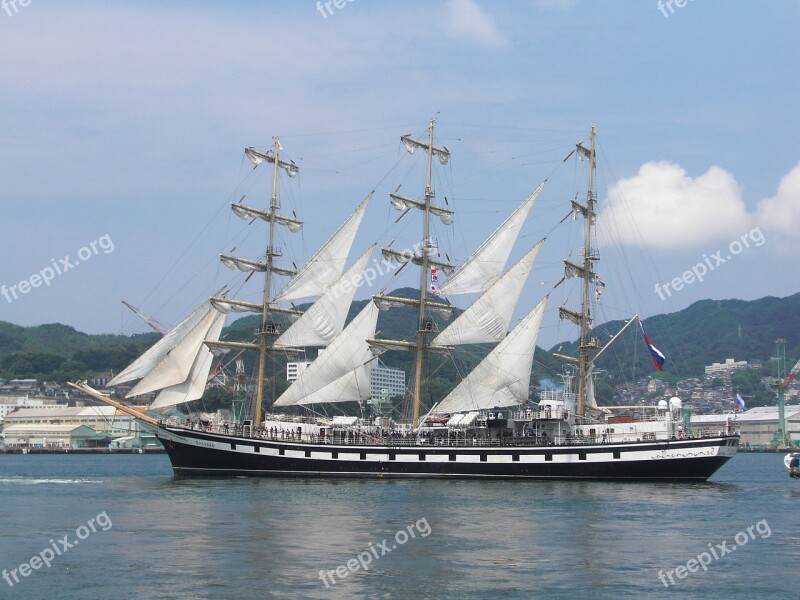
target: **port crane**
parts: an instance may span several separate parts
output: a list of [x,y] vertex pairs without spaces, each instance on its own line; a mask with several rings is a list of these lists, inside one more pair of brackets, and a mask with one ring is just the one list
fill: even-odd
[[795,379],[800,371],[800,360],[796,363],[788,373],[784,375],[785,371],[785,351],[786,339],[776,339],[777,354],[776,358],[778,371],[777,376],[777,381],[770,386],[777,390],[779,419],[778,429],[773,440],[773,445],[779,448],[793,448],[795,445],[786,427],[785,412],[785,393],[789,386]]

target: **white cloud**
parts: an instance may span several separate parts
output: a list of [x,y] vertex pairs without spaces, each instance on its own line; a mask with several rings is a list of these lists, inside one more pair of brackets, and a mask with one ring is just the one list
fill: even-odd
[[456,38],[463,38],[477,41],[485,45],[496,46],[505,46],[508,42],[497,26],[493,17],[488,14],[473,0],[448,0],[446,7],[446,30],[449,36]]
[[759,226],[781,233],[792,238],[800,237],[800,162],[792,170],[781,179],[776,195],[759,202],[757,212]]
[[677,164],[661,161],[647,163],[641,166],[636,176],[620,180],[612,186],[599,217],[609,231],[613,231],[613,243],[649,246],[659,248],[685,248],[698,246],[710,241],[737,237],[750,226],[752,218],[747,212],[739,186],[732,174],[718,166],[712,166],[705,174],[692,178]]

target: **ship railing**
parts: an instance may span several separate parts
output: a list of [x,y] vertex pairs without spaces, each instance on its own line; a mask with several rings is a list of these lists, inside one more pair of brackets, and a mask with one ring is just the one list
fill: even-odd
[[520,436],[509,436],[489,439],[476,437],[465,434],[452,433],[448,436],[435,435],[420,437],[408,432],[394,432],[390,431],[372,432],[336,430],[334,434],[318,434],[299,432],[295,429],[282,429],[252,430],[249,426],[233,425],[203,425],[191,422],[180,424],[185,429],[260,440],[271,441],[357,446],[416,447],[424,446],[432,448],[458,446],[492,447],[507,446],[543,446],[590,445],[637,442],[670,441],[689,439],[700,439],[734,434],[735,430],[712,428],[693,428],[686,432],[628,432],[600,433],[594,435],[566,434],[551,436],[544,434]]
[[549,407],[527,409],[511,413],[511,418],[518,421],[553,420],[568,420],[571,414],[569,410],[563,409],[555,409]]

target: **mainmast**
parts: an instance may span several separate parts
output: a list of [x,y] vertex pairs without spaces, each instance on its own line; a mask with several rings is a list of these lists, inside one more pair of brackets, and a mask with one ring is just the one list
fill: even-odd
[[587,394],[587,378],[591,376],[593,358],[590,353],[601,348],[598,338],[589,336],[592,323],[590,305],[590,291],[595,282],[594,263],[599,260],[599,254],[592,246],[592,237],[596,216],[594,208],[597,199],[595,189],[596,153],[596,127],[591,126],[589,148],[580,143],[575,146],[579,156],[589,160],[586,205],[572,200],[572,213],[580,213],[584,219],[584,240],[582,264],[578,264],[565,260],[565,278],[578,277],[582,278],[582,300],[580,313],[560,306],[560,319],[569,319],[580,326],[579,352],[578,358],[559,356],[578,365],[577,413],[581,418],[585,413]]
[[424,211],[421,252],[412,254],[383,248],[382,253],[387,260],[393,260],[405,263],[411,261],[420,267],[420,299],[416,300],[380,295],[375,296],[376,301],[383,305],[399,305],[414,306],[418,308],[418,325],[414,343],[397,340],[368,340],[374,347],[409,350],[415,351],[415,370],[412,401],[412,424],[416,428],[419,424],[422,389],[422,373],[425,353],[428,346],[427,335],[431,330],[427,316],[429,309],[441,311],[452,311],[452,306],[445,303],[428,300],[428,278],[431,267],[441,268],[445,273],[451,273],[455,266],[432,258],[437,246],[430,233],[430,225],[431,215],[439,217],[444,224],[452,224],[453,211],[432,204],[435,195],[432,185],[432,169],[433,157],[437,156],[441,164],[446,165],[451,154],[447,148],[434,146],[434,132],[435,118],[429,122],[427,141],[418,141],[407,135],[401,136],[401,140],[410,154],[418,148],[422,148],[427,152],[425,193],[422,201],[395,194],[390,194],[393,206],[405,214],[411,207]]
[[414,428],[418,426],[420,413],[422,372],[426,341],[426,307],[429,265],[430,254],[434,247],[430,235],[430,211],[433,194],[431,179],[432,171],[434,120],[429,122],[428,135],[426,175],[426,185],[424,197],[425,203],[423,225],[423,239],[421,256],[420,299],[418,317],[418,326],[416,339],[415,376],[414,382],[412,423]]

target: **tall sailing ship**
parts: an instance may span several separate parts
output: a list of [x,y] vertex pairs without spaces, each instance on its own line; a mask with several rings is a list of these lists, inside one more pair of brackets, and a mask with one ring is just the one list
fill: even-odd
[[[297,272],[282,265],[275,229],[298,232],[304,223],[279,212],[278,181],[281,170],[293,178],[299,171],[294,161],[282,159],[279,139],[268,153],[249,148],[244,152],[256,167],[263,164],[272,166],[272,193],[268,210],[232,203],[232,211],[242,219],[263,221],[269,227],[263,261],[221,254],[224,265],[248,273],[263,273],[263,302],[256,303],[228,298],[225,289],[212,297],[109,383],[113,386],[138,381],[126,398],[158,392],[147,414],[100,393],[83,382],[72,386],[143,421],[165,446],[176,476],[339,476],[652,480],[705,480],[736,453],[739,437],[732,427],[713,433],[693,431],[678,398],[662,400],[649,416],[617,415],[597,405],[594,395],[595,362],[624,331],[638,321],[635,314],[606,346],[592,335],[591,298],[599,280],[594,270],[599,255],[594,248],[596,137],[594,126],[588,141],[577,144],[574,151],[589,164],[586,201],[571,200],[570,215],[583,219],[583,247],[580,261],[566,260],[563,279],[579,278],[583,295],[579,309],[559,307],[559,317],[580,327],[577,356],[557,355],[571,367],[562,393],[544,393],[538,404],[529,403],[529,387],[536,341],[548,298],[543,298],[509,331],[512,317],[544,239],[533,246],[509,270],[503,271],[522,227],[545,183],[540,184],[459,267],[441,259],[430,229],[433,217],[449,225],[455,212],[436,203],[431,179],[434,159],[446,165],[451,155],[447,147],[435,145],[433,119],[423,141],[404,134],[400,140],[409,152],[426,152],[426,186],[421,199],[390,193],[391,205],[403,214],[419,211],[422,217],[422,237],[413,251],[382,248],[383,260],[403,268],[411,264],[420,268],[418,299],[377,293],[348,324],[347,314],[374,246],[345,269],[357,231],[373,195],[369,194],[323,246]],[[257,387],[251,417],[235,423],[191,423],[165,417],[164,409],[202,398],[213,359],[212,347],[257,352]],[[378,357],[389,349],[414,353],[410,422],[340,416],[315,416],[313,406],[366,400],[371,397],[370,372]],[[461,345],[495,343],[494,348],[439,401],[423,407],[424,367],[428,353],[451,354]],[[322,347],[317,357],[269,407],[265,384],[268,355]],[[413,341],[378,338],[376,330],[379,311],[401,306],[415,309],[416,331]],[[260,314],[260,324],[253,343],[219,340],[227,313],[248,311]],[[444,298],[477,293],[477,299],[440,331],[436,315],[453,315],[454,306]],[[288,301],[318,298],[304,313],[285,306]],[[305,417],[277,413],[292,407],[309,408]],[[440,272],[447,276],[441,287],[429,277]],[[656,362],[664,359],[644,335]],[[276,275],[290,278],[278,291]]]

